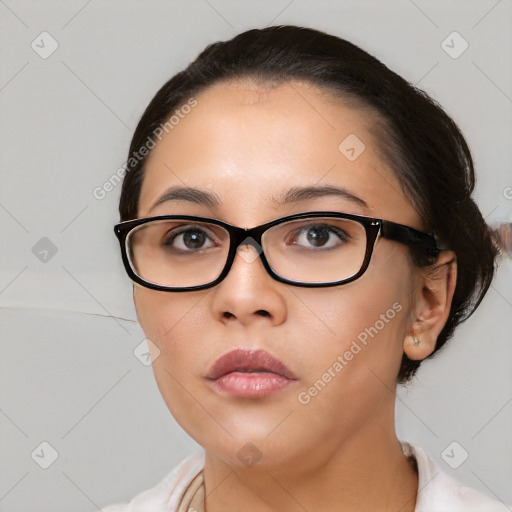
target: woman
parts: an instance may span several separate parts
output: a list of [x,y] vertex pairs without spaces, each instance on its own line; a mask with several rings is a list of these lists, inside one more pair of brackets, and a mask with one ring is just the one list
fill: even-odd
[[394,423],[395,385],[410,380],[424,359],[438,351],[452,335],[456,326],[474,311],[492,282],[496,252],[488,228],[471,197],[475,175],[469,149],[457,126],[435,102],[358,47],[337,37],[302,27],[278,26],[245,32],[228,41],[209,45],[190,66],[165,83],[146,109],[133,136],[120,202],[121,223],[116,226],[125,267],[133,282],[137,317],[149,341],[156,381],[166,403],[176,420],[205,450],[181,462],[162,482],[127,503],[107,507],[107,512],[162,511],[402,511],[502,511],[506,506],[454,481],[419,446],[397,440]]

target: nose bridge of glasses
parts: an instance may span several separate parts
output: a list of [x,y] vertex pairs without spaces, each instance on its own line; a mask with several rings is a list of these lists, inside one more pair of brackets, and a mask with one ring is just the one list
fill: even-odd
[[[246,228],[238,228],[232,232],[232,236],[233,250],[247,262],[251,263],[261,255],[263,251],[261,244],[261,236],[263,230],[259,227],[250,229]],[[245,250],[245,246],[252,246],[254,250]]]

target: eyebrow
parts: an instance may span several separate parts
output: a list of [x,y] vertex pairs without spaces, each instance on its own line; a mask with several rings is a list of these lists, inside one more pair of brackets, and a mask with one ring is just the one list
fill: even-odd
[[320,186],[292,187],[283,196],[274,200],[279,204],[283,204],[332,195],[344,198],[359,205],[366,209],[369,208],[367,203],[362,199],[343,188],[329,185],[324,185]]
[[[343,188],[327,185],[320,186],[293,187],[277,198],[272,198],[272,202],[277,205],[281,205],[332,195],[344,198],[359,205],[366,209],[369,208],[367,203],[347,190]],[[201,188],[184,186],[169,187],[150,209],[150,212],[160,205],[167,202],[179,200],[193,203],[210,207],[219,206],[221,203],[220,199],[215,193]]]
[[214,193],[200,188],[183,186],[175,186],[168,188],[165,192],[150,209],[150,212],[160,205],[166,202],[178,200],[186,201],[201,205],[205,205],[211,207],[218,206],[221,202],[218,196]]

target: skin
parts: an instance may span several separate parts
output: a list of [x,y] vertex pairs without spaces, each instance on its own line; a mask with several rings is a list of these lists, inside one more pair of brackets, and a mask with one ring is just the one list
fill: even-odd
[[[155,377],[165,402],[176,420],[206,450],[205,479],[207,512],[248,511],[414,511],[418,477],[403,454],[395,432],[394,417],[396,378],[404,350],[412,360],[428,357],[447,318],[455,286],[456,268],[454,253],[443,250],[435,273],[412,267],[406,246],[386,239],[378,239],[367,273],[353,283],[329,288],[300,288],[277,282],[267,274],[259,258],[249,262],[238,255],[226,279],[211,289],[169,294],[134,285],[134,297],[139,323],[160,352],[153,363]],[[198,105],[158,143],[148,160],[139,203],[138,217],[166,214],[187,214],[217,218],[241,227],[252,227],[289,214],[312,210],[329,210],[374,216],[422,229],[418,215],[401,190],[396,177],[381,158],[371,129],[376,119],[307,84],[293,81],[273,88],[249,82],[233,82],[213,85],[196,96]],[[264,349],[287,365],[299,380],[279,393],[259,400],[219,396],[208,387],[204,377],[215,359],[235,348]],[[309,389],[364,330],[375,323],[396,302],[403,308],[306,406],[298,401],[298,394]],[[292,187],[308,185],[332,185],[345,188],[368,203],[368,210],[347,199],[330,195],[278,206],[272,199]],[[214,192],[221,200],[218,206],[202,205],[183,200],[167,202],[151,209],[167,188],[174,185],[194,186]],[[349,134],[356,134],[366,145],[365,151],[352,163],[337,148]],[[256,464],[247,468],[237,454],[250,441],[262,455]],[[417,346],[412,341],[413,335],[421,340]]]

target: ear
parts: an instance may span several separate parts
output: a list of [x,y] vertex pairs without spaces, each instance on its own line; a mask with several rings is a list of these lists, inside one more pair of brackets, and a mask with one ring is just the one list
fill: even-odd
[[433,265],[420,270],[420,274],[418,278],[413,311],[411,313],[411,323],[404,341],[403,351],[411,360],[423,360],[433,352],[436,346],[437,339],[447,320],[449,315],[457,278],[457,267],[455,252],[446,250],[439,254],[437,262]]

